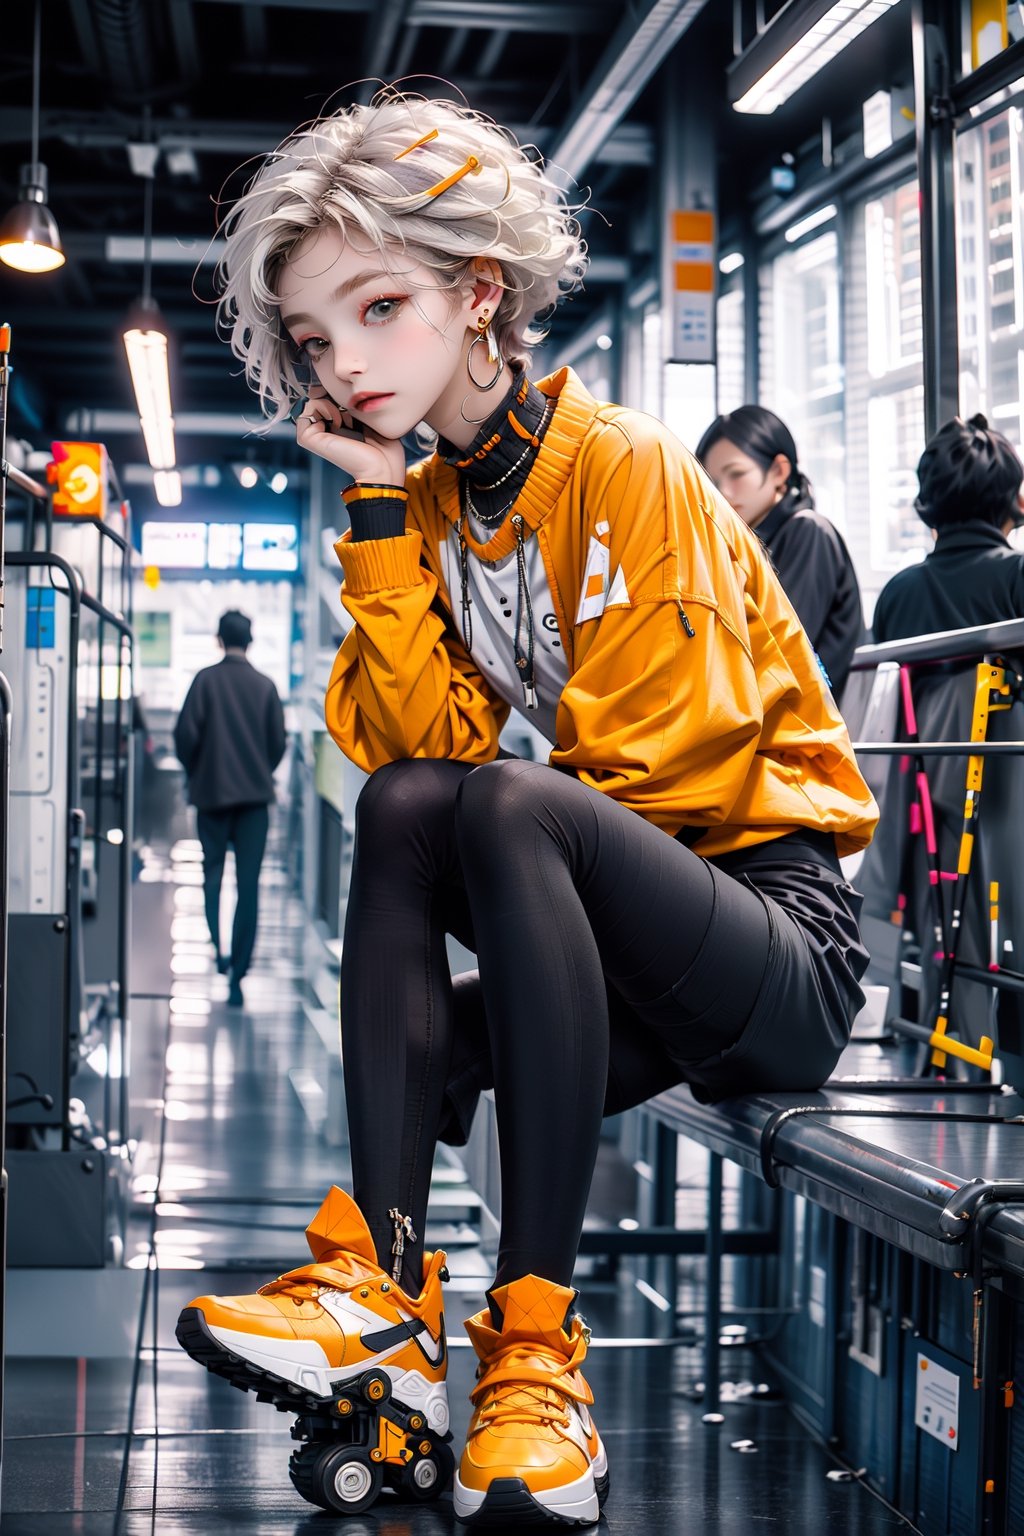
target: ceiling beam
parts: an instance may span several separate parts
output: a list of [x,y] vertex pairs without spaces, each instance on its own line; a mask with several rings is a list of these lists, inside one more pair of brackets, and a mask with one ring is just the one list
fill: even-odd
[[465,0],[415,0],[409,18],[420,26],[449,27],[468,27],[481,30],[505,30],[522,32],[575,34],[607,31],[610,17],[619,14],[621,5],[601,4],[590,0],[568,3],[564,0],[533,0]]
[[569,122],[545,154],[549,162],[567,178],[579,178],[596,158],[606,141],[635,102],[642,89],[703,8],[707,0],[644,0],[643,6],[631,6],[610,41],[580,99],[573,104]]
[[[267,152],[294,131],[294,125],[262,121],[225,123],[215,119],[152,117],[148,131],[163,153],[179,148],[190,148],[196,155],[227,154],[243,157]],[[41,113],[41,138],[59,139],[79,149],[123,149],[127,141],[143,136],[142,116],[126,115],[116,125],[96,113],[59,110]],[[652,155],[652,130],[640,124],[619,124],[617,119],[603,131],[597,148],[589,153],[589,159],[608,164],[651,164]],[[0,144],[24,144],[28,136],[29,109],[0,105]],[[552,131],[534,124],[506,124],[520,142],[533,142],[547,154]],[[704,0],[689,0],[700,5]]]
[[378,0],[369,25],[369,32],[362,62],[360,68],[372,92],[376,84],[385,78],[385,71],[393,53],[398,34],[405,24],[411,0]]

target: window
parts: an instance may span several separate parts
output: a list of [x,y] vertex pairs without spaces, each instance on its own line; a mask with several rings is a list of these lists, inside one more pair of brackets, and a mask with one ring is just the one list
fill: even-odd
[[[961,414],[968,416],[980,410],[1016,445],[1022,442],[1021,399],[1021,330],[1024,319],[1024,212],[1022,208],[1022,112],[1012,105],[976,128],[966,126],[956,139],[956,196]],[[976,243],[966,229],[983,229],[985,237]],[[999,144],[999,164],[992,145]]]
[[730,290],[721,294],[717,303],[717,413],[722,414],[734,410],[746,401],[744,360],[745,356],[744,299],[742,284],[738,284]]
[[840,297],[837,232],[833,229],[783,253],[761,270],[761,361],[760,402],[783,418],[796,440],[800,465],[812,481],[817,508],[843,528],[845,521],[844,408],[843,371],[840,349]]
[[847,261],[847,425],[849,521],[848,542],[868,601],[894,571],[924,550],[927,534],[912,508],[917,491],[916,466],[924,445],[922,303],[919,259],[920,237],[917,182],[912,180],[858,205],[852,216]]

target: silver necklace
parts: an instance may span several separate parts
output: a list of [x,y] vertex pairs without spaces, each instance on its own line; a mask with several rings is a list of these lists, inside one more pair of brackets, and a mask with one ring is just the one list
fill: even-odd
[[480,485],[476,488],[481,492],[491,492],[499,487],[512,476],[533,449],[533,443],[529,441],[520,456],[508,470],[496,481],[488,485]]

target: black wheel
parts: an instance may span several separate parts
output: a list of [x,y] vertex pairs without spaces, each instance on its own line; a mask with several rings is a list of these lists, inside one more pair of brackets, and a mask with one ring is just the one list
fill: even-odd
[[371,1371],[364,1374],[359,1381],[359,1389],[366,1401],[373,1407],[378,1407],[391,1397],[391,1382],[389,1377],[380,1371]]
[[316,1466],[324,1450],[323,1442],[313,1442],[304,1444],[292,1453],[289,1463],[289,1474],[294,1487],[305,1500],[327,1510],[332,1507],[320,1491],[316,1470]]
[[421,1503],[435,1500],[450,1487],[454,1471],[454,1458],[448,1446],[442,1443],[435,1443],[428,1453],[416,1456],[402,1471],[400,1490],[405,1497]]
[[378,1499],[383,1483],[383,1471],[381,1466],[371,1461],[368,1451],[363,1447],[335,1446],[322,1451],[314,1469],[318,1496],[315,1501],[325,1508],[346,1514],[354,1514],[369,1508]]

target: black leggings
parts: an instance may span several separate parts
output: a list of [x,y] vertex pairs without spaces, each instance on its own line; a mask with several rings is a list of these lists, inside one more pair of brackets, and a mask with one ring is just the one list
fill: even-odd
[[[460,763],[416,760],[393,764],[375,772],[360,796],[342,959],[341,1019],[355,1198],[365,1214],[383,1265],[388,1268],[393,1232],[389,1207],[411,1217],[417,1241],[406,1245],[406,1282],[418,1271],[434,1149],[462,1085],[494,1087],[501,1162],[502,1212],[496,1286],[530,1272],[570,1285],[604,1116],[644,1101],[687,1076],[687,1066],[730,1050],[750,1020],[775,954],[770,904],[753,887],[723,872],[635,814],[567,775],[540,764],[511,759],[472,769]],[[446,933],[476,952],[480,971],[452,983],[446,954]]]

